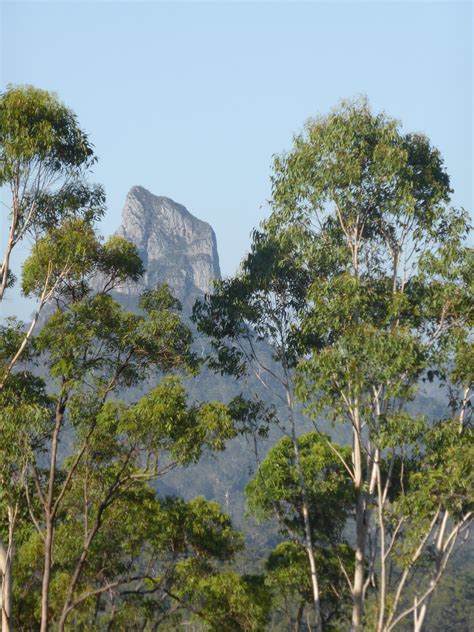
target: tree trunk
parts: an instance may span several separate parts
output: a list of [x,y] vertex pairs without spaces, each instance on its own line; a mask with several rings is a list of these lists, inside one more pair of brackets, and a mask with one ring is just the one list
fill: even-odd
[[353,604],[351,632],[359,632],[362,628],[364,605],[365,557],[366,543],[367,535],[366,512],[366,503],[363,485],[362,450],[360,433],[361,427],[358,408],[355,406],[353,420],[353,455],[354,477],[354,484],[356,496],[356,532],[355,565],[354,578],[352,591],[353,595]]
[[365,563],[366,528],[365,519],[365,501],[362,489],[357,494],[356,519],[356,539],[355,562],[355,567],[353,587],[353,607],[351,632],[359,632],[362,628],[362,624],[364,605],[364,599]]
[[59,435],[61,430],[66,404],[66,398],[59,396],[57,404],[55,418],[55,427],[52,438],[48,487],[48,492],[44,507],[46,528],[44,556],[44,564],[42,581],[41,604],[41,619],[40,632],[48,632],[49,605],[49,587],[51,574],[52,558],[52,551],[54,535],[54,526],[56,510],[54,506],[54,493],[57,464],[57,454],[59,442]]
[[303,517],[304,521],[305,544],[310,566],[312,591],[313,593],[313,605],[315,617],[315,632],[322,632],[322,626],[319,589],[315,557],[312,538],[307,495],[306,486],[301,465],[300,455],[294,415],[292,394],[290,388],[290,381],[287,367],[285,362],[284,366],[286,378],[286,392],[288,411],[292,428],[292,440],[299,483],[301,491]]
[[1,586],[0,600],[1,608],[1,632],[11,632],[13,628],[11,619],[12,615],[12,543],[10,542],[8,547],[5,547],[4,543],[0,540],[0,564]]
[[430,605],[433,594],[440,577],[443,571],[442,567],[444,554],[444,550],[443,545],[449,518],[449,513],[446,509],[442,515],[438,532],[435,541],[436,571],[435,577],[431,578],[429,585],[433,591],[429,596],[418,608],[417,605],[417,598],[415,595],[414,625],[413,632],[421,632],[423,627],[427,612]]
[[317,577],[316,565],[312,546],[307,548],[307,552],[309,560],[311,573],[311,577],[313,594],[313,601],[315,616],[315,632],[322,632],[322,625],[320,611],[320,599],[318,582]]
[[427,604],[425,603],[422,604],[421,608],[418,609],[417,604],[417,597],[415,596],[414,600],[415,608],[413,614],[414,618],[413,627],[413,632],[421,632],[422,629],[427,608]]
[[380,467],[380,453],[378,449],[375,452],[375,457],[373,466],[376,478],[377,494],[377,500],[380,542],[379,547],[380,570],[379,575],[379,614],[378,619],[377,632],[383,632],[387,601],[387,581],[386,560],[385,527],[383,509],[384,511],[384,493],[382,489],[382,481]]
[[316,564],[312,539],[307,496],[305,483],[301,466],[298,443],[295,434],[293,434],[293,443],[299,482],[301,488],[303,516],[304,520],[305,544],[310,566],[312,591],[313,593],[313,605],[315,616],[315,632],[322,632],[322,626],[320,604],[320,598]]
[[294,445],[297,463],[298,474],[300,481],[302,496],[302,504],[305,532],[306,549],[309,561],[311,576],[311,581],[313,596],[313,605],[315,616],[315,632],[322,632],[322,627],[320,603],[320,598],[317,572],[311,533],[306,487],[302,472],[297,441],[295,438]]
[[53,527],[51,517],[48,518],[45,541],[44,561],[44,565],[42,582],[41,605],[41,621],[40,632],[47,632],[48,628],[49,593],[49,588],[51,571],[52,557]]
[[305,603],[303,601],[299,606],[296,619],[294,626],[292,626],[293,630],[293,632],[301,632],[301,627],[304,610]]

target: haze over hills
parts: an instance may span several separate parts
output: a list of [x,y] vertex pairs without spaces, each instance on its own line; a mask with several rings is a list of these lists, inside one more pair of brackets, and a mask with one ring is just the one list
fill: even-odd
[[120,288],[121,292],[135,297],[144,289],[166,282],[170,287],[174,295],[184,304],[190,304],[196,297],[211,292],[213,279],[220,278],[219,260],[215,233],[210,225],[191,214],[186,208],[167,197],[154,195],[142,186],[133,186],[128,193],[122,213],[122,222],[116,233],[135,244],[142,259],[146,272],[137,284],[128,284]]

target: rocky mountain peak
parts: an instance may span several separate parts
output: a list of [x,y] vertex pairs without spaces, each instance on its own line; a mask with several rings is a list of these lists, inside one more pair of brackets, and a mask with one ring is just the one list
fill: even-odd
[[213,279],[220,278],[220,270],[215,233],[209,224],[195,217],[183,206],[166,197],[154,195],[142,186],[133,186],[127,195],[122,214],[122,224],[115,233],[135,244],[147,270],[139,284],[130,284],[120,289],[124,293],[135,295],[144,289],[164,282],[168,283],[175,295],[183,302],[210,291]]

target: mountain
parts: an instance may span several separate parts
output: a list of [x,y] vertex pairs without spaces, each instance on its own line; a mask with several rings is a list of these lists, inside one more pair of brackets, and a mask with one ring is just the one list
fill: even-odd
[[210,225],[194,216],[182,205],[167,197],[154,195],[142,186],[133,186],[127,195],[122,214],[122,222],[116,234],[129,240],[135,244],[143,261],[146,272],[139,283],[123,285],[120,289],[121,293],[136,296],[144,289],[166,282],[170,287],[174,295],[185,304],[191,303],[196,297],[210,292],[213,280],[221,278],[215,233]]

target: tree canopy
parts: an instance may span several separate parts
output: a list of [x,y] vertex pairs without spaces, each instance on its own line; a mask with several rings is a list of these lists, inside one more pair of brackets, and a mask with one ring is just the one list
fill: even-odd
[[[72,112],[53,94],[29,86],[9,87],[0,96],[0,186],[9,190],[9,227],[0,272],[0,302],[17,280],[11,269],[11,251],[28,235],[32,247],[18,274],[22,294],[36,301],[36,311],[29,324],[12,317],[0,322],[0,559],[2,630],[174,630],[193,624],[197,629],[251,632],[267,628],[324,631],[339,630],[389,632],[412,624],[414,632],[426,629],[436,589],[472,524],[473,250],[465,245],[470,226],[467,211],[450,207],[450,181],[439,152],[423,134],[404,133],[401,124],[384,113],[374,113],[365,99],[343,102],[327,115],[309,120],[288,151],[273,157],[271,215],[253,234],[251,247],[236,276],[216,282],[213,293],[195,303],[192,320],[211,345],[198,355],[180,305],[166,285],[146,289],[132,311],[120,303],[118,289],[146,272],[135,246],[117,235],[102,240],[95,225],[106,209],[103,188],[86,180],[96,160],[92,145]],[[205,455],[220,452],[240,434],[256,463],[246,488],[247,512],[274,529],[271,543],[256,560],[245,559],[245,539],[214,500],[157,492],[165,475],[195,466]],[[206,364],[205,370],[232,376],[238,393],[227,401],[209,399],[204,392],[191,399],[188,386]],[[443,401],[433,415],[419,405],[419,394],[425,387],[438,390]],[[448,582],[442,594],[457,597],[456,586]],[[262,438],[274,441],[265,454]]]

